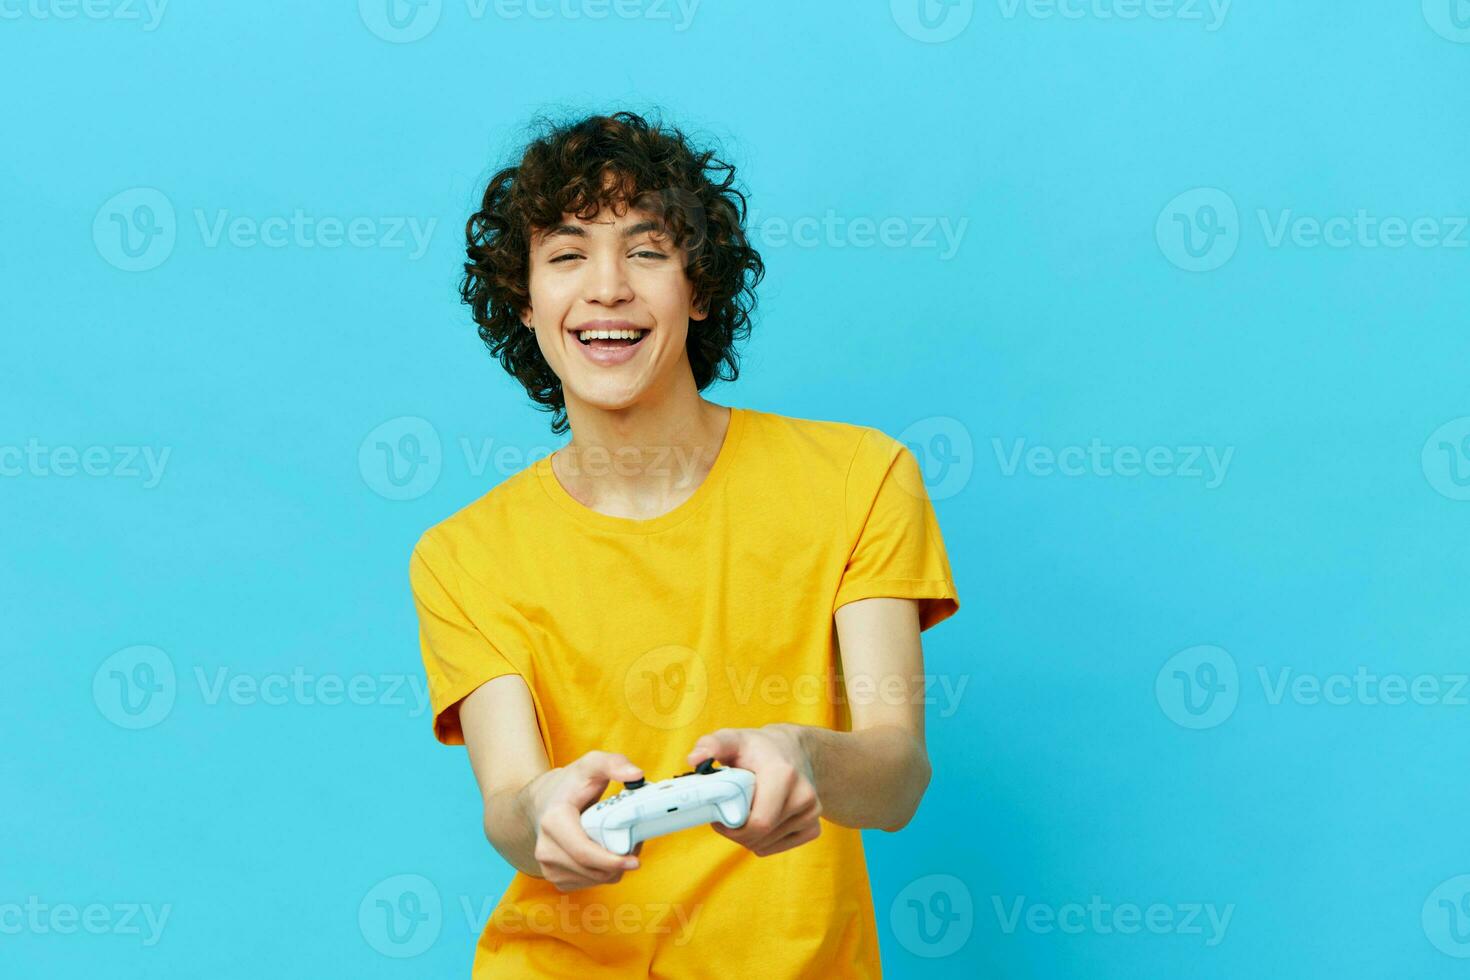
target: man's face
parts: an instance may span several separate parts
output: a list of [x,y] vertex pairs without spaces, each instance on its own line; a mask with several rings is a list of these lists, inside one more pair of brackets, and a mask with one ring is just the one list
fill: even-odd
[[[692,307],[693,287],[685,272],[686,254],[672,246],[650,214],[629,208],[617,216],[606,208],[589,223],[565,214],[562,223],[534,234],[530,247],[530,308],[522,312],[522,322],[534,327],[541,353],[561,381],[567,402],[578,401],[608,410],[624,408],[640,400],[647,392],[664,388],[679,380],[679,372],[689,373],[686,342],[690,319],[703,320],[707,314]],[[594,340],[584,345],[582,330],[640,330],[636,345],[623,340]]]

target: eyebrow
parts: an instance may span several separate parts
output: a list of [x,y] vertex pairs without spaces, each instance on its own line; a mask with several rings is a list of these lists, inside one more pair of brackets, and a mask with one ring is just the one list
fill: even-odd
[[[542,247],[556,237],[575,237],[586,238],[588,234],[584,226],[565,223],[560,223],[550,228],[542,237],[541,241]],[[622,235],[624,239],[631,238],[650,231],[663,232],[663,224],[657,220],[648,219],[634,224],[623,230]]]

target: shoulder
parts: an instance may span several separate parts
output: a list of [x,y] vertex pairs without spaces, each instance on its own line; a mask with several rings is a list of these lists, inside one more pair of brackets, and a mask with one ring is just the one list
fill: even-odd
[[855,469],[862,471],[877,465],[885,468],[903,447],[901,443],[877,427],[856,422],[803,418],[753,409],[744,409],[754,434],[752,441],[758,443],[763,451],[780,455],[796,453],[804,469],[817,465],[838,470],[845,477]]
[[491,542],[511,540],[517,516],[524,520],[529,510],[544,498],[534,462],[507,478],[479,497],[436,522],[421,533],[412,550],[413,558],[433,565],[445,561],[463,562],[482,554]]

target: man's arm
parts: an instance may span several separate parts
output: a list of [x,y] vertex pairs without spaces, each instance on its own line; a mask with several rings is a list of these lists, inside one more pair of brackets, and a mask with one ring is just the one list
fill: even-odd
[[917,600],[877,597],[847,602],[836,611],[835,618],[852,731],[840,732],[818,726],[777,723],[754,729],[721,729],[699,738],[688,757],[691,764],[708,756],[755,772],[758,783],[751,814],[744,828],[730,829],[714,824],[714,830],[765,857],[813,840],[820,832],[819,816],[846,827],[897,830],[909,823],[932,775],[924,743],[923,670]]
[[529,808],[529,790],[532,783],[551,769],[537,726],[532,699],[523,679],[515,675],[502,675],[480,686],[460,703],[459,716],[466,747],[483,802],[484,831],[489,841],[507,862],[527,874],[542,877],[541,869],[534,857],[535,831]]
[[642,777],[642,771],[622,755],[597,751],[587,753],[566,766],[551,769],[536,720],[534,702],[522,677],[504,674],[485,683],[460,702],[459,713],[464,740],[483,801],[484,830],[488,840],[507,862],[526,874],[547,879],[563,892],[619,880],[625,871],[639,867],[637,852],[624,858],[594,843],[581,827],[580,812],[599,797],[612,779],[626,781]]
[[854,601],[838,608],[834,616],[839,640],[844,686],[850,711],[852,732],[841,732],[814,726],[788,725],[808,756],[824,817],[842,826],[898,831],[912,818],[930,781],[931,769],[925,745],[923,662],[917,600],[882,597]]

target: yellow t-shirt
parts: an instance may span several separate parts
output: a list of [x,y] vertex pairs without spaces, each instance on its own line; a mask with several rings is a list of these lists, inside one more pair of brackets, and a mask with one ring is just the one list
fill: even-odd
[[[698,736],[718,728],[785,722],[849,730],[833,612],[847,602],[879,595],[920,599],[922,630],[957,612],[958,598],[937,522],[912,451],[877,428],[734,408],[712,469],[690,497],[667,514],[645,520],[601,514],[571,497],[543,457],[422,535],[409,563],[437,739],[462,745],[457,703],[483,682],[517,672],[532,691],[541,736],[553,767],[597,749],[626,754],[651,782],[688,771],[686,756]],[[517,872],[479,938],[474,977],[759,977],[763,980],[880,976],[878,940],[861,833],[824,820],[817,840],[763,859],[703,826],[645,841],[637,868],[615,883],[563,894],[545,880]],[[688,461],[670,453],[672,473],[688,472]]]

